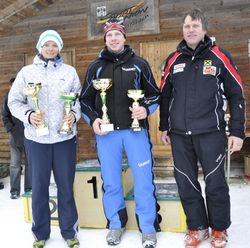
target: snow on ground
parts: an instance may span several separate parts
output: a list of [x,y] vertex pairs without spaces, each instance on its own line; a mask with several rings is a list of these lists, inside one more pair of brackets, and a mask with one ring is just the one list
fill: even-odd
[[[15,200],[11,200],[9,196],[9,177],[0,180],[5,184],[4,190],[0,190],[0,247],[6,247],[10,248],[23,247],[25,248],[32,247],[33,237],[30,230],[31,224],[26,223],[24,220],[24,211],[22,203],[22,198]],[[241,179],[232,179],[230,183],[231,207],[232,224],[228,231],[229,235],[229,242],[226,248],[249,248],[250,236],[250,181]],[[105,239],[108,230],[100,229],[80,229],[78,236],[82,247],[95,248],[103,248],[107,247]],[[157,234],[158,240],[157,248],[180,248],[184,247],[183,242],[184,234],[182,233],[163,232]],[[120,244],[116,248],[141,248],[141,234],[137,231],[126,231]],[[46,242],[46,248],[58,248],[67,247],[66,244],[61,237],[59,229],[57,226],[52,226],[51,236],[50,240]],[[206,248],[210,247],[209,239],[199,246],[199,248]]]

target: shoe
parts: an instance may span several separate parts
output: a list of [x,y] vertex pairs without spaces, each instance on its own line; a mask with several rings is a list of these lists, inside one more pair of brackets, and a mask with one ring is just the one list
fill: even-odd
[[184,240],[185,244],[185,248],[195,248],[204,240],[208,239],[209,235],[209,233],[208,229],[203,229],[205,230],[188,230],[185,236]]
[[156,233],[151,233],[153,234],[142,234],[142,244],[143,248],[155,248],[157,243]]
[[228,239],[227,231],[225,229],[224,231],[212,230],[212,237],[211,244],[211,248],[224,248],[226,246]]
[[32,189],[30,188],[26,189],[25,188],[25,193],[28,193],[32,191]]
[[126,228],[123,228],[119,229],[110,229],[110,230],[107,235],[106,238],[107,244],[110,245],[116,245],[120,243],[121,242],[121,238],[123,233],[125,229]]
[[21,196],[20,195],[16,193],[12,193],[10,197],[12,199],[17,199]]
[[73,248],[79,248],[80,247],[80,243],[78,239],[76,238],[72,238],[74,239],[67,239],[66,242],[68,246],[68,247]]
[[44,248],[45,244],[45,240],[41,240],[39,241],[34,241],[33,244],[33,248]]

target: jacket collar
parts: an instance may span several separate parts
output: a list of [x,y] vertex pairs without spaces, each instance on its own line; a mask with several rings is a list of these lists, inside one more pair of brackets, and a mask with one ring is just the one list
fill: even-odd
[[122,52],[118,54],[113,53],[108,50],[106,46],[100,53],[99,56],[100,59],[107,60],[113,62],[117,61],[124,62],[125,62],[131,57],[135,54],[133,49],[132,49],[127,45],[125,45],[123,52]]
[[43,58],[44,57],[40,54],[38,54],[34,57],[33,62],[33,64],[40,65],[42,65],[44,67],[56,67],[62,64],[63,63],[63,59],[61,55],[59,55],[54,59],[48,59],[50,60]]
[[192,49],[188,47],[186,41],[184,40],[181,41],[177,47],[177,51],[178,51],[186,55],[194,57],[201,57],[205,55],[211,47],[215,45],[211,38],[205,34],[204,41],[200,41],[200,42],[194,51],[193,49]]

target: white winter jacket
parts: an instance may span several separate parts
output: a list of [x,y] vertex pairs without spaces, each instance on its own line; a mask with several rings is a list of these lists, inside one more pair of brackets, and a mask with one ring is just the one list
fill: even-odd
[[[57,134],[63,122],[64,112],[64,101],[61,97],[61,92],[74,92],[79,94],[81,90],[81,87],[78,75],[74,67],[63,63],[62,58],[59,58],[56,62],[49,60],[47,63],[39,58],[39,55],[34,57],[33,64],[23,67],[17,75],[16,79],[13,84],[9,93],[8,105],[12,114],[23,122],[25,127],[24,134],[27,139],[32,140],[39,143],[48,144],[59,142],[70,139],[76,135],[76,123],[72,126],[73,134],[69,135]],[[45,113],[44,120],[49,128],[49,134],[44,136],[37,137],[36,132],[36,128],[28,122],[30,112],[34,110],[33,102],[30,96],[26,96],[23,91],[24,87],[29,83],[38,83],[41,83],[42,87],[39,93],[38,100],[39,110]],[[72,108],[77,121],[80,119],[81,115],[79,101],[77,100]]]

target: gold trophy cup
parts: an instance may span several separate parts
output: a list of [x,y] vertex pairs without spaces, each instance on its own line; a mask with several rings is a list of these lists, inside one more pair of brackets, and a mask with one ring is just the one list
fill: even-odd
[[[65,114],[68,115],[70,113],[72,104],[77,99],[78,95],[77,93],[72,92],[66,93],[68,92],[63,92],[61,96],[61,97],[65,102]],[[58,131],[59,134],[64,134],[69,135],[73,133],[72,129],[71,128],[68,123],[69,122],[63,122],[62,126],[61,127]]]
[[101,91],[100,96],[101,96],[102,104],[102,113],[103,111],[102,119],[103,123],[100,127],[102,131],[113,131],[114,129],[114,125],[110,123],[109,117],[108,117],[107,113],[106,98],[106,92],[112,85],[112,80],[108,78],[100,78],[102,79],[98,79],[92,80],[94,88]]
[[[31,96],[33,103],[34,109],[36,113],[40,114],[41,112],[39,109],[38,100],[38,96],[39,92],[42,87],[41,83],[28,83],[26,87],[25,87],[23,91],[25,95],[30,96]],[[49,134],[49,130],[47,125],[43,120],[42,122],[38,127],[36,130],[36,133],[38,137],[42,136],[47,135]]]
[[[143,90],[131,89],[127,92],[128,97],[133,99],[134,100],[132,104],[132,108],[136,108],[140,106],[138,100],[144,97],[144,92]],[[134,131],[141,131],[142,128],[140,127],[138,119],[134,118],[136,119],[133,119],[133,121],[131,125],[131,129]]]

